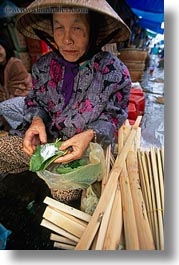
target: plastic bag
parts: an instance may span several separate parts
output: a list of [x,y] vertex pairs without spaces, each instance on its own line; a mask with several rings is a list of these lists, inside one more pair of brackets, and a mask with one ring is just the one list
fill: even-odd
[[88,164],[81,166],[73,171],[68,173],[62,174],[60,174],[56,173],[56,168],[60,165],[55,163],[54,163],[48,166],[49,167],[45,170],[37,172],[37,175],[44,180],[49,187],[51,189],[66,190],[81,189],[85,189],[89,187],[90,185],[96,181],[101,181],[103,177],[105,174],[106,169],[104,152],[102,148],[99,144],[91,142],[85,154],[82,158],[88,158]]
[[101,190],[100,192],[101,186],[102,185],[98,182],[93,183],[95,184],[90,185],[87,189],[83,191],[85,195],[86,196],[82,196],[81,203],[81,210],[86,213],[92,216],[96,208],[99,201],[99,199],[101,195]]
[[12,233],[9,229],[8,231],[0,222],[0,250],[4,250],[6,248],[6,244],[8,236]]

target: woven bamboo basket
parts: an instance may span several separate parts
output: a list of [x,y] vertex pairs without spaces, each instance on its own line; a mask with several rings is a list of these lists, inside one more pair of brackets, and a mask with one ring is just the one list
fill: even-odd
[[127,61],[126,59],[125,64],[128,68],[130,70],[134,70],[143,71],[145,68],[145,63],[142,61]]
[[130,70],[129,68],[129,72],[131,77],[132,82],[137,82],[142,80],[143,74],[144,71],[142,70]]
[[144,62],[146,60],[148,53],[147,51],[139,49],[133,48],[123,48],[125,49],[121,49],[118,56],[122,61],[127,61],[125,60],[132,61],[142,61]]
[[132,82],[137,82],[142,80],[143,73],[145,68],[145,63],[147,58],[148,52],[144,50],[133,48],[127,48],[120,50],[120,53],[118,54],[118,58],[122,60],[127,67],[130,73]]

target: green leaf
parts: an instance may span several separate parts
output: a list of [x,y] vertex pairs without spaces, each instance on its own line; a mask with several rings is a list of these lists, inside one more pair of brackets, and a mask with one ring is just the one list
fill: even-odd
[[78,169],[87,164],[87,159],[83,158],[77,160],[75,160],[66,164],[61,164],[56,168],[56,172],[60,174],[64,174],[66,173],[73,172]]
[[67,150],[63,151],[60,151],[59,148],[60,147],[62,143],[60,140],[61,139],[57,139],[55,143],[48,143],[44,145],[41,145],[37,146],[30,160],[30,165],[29,170],[35,172],[44,170],[55,160],[59,157],[65,155],[67,152]]

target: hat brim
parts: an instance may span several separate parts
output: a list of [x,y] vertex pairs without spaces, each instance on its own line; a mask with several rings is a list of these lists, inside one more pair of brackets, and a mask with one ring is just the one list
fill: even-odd
[[17,17],[16,26],[19,31],[25,36],[35,39],[40,39],[36,34],[33,29],[37,29],[43,31],[47,33],[52,37],[53,37],[52,25],[50,19],[43,15],[49,12],[49,7],[54,8],[58,8],[58,11],[58,12],[62,12],[63,9],[59,9],[61,7],[65,8],[66,7],[71,7],[88,9],[92,11],[97,12],[104,16],[103,25],[100,24],[95,26],[98,28],[98,32],[97,43],[101,42],[104,39],[110,35],[115,30],[119,29],[118,33],[110,41],[110,43],[118,43],[125,40],[129,39],[130,35],[130,30],[124,22],[119,16],[105,0],[100,0],[96,1],[92,0],[91,1],[81,0],[50,0],[52,1],[46,0],[42,1],[38,0],[33,2],[26,8],[25,12],[21,14]]

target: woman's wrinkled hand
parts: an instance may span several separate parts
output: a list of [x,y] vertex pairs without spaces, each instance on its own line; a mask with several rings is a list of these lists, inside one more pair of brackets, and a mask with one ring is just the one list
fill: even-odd
[[43,120],[39,117],[34,117],[30,126],[26,132],[24,137],[23,144],[23,151],[30,156],[32,155],[35,150],[36,146],[40,144],[44,144],[47,142],[47,138],[45,126]]
[[59,158],[54,161],[56,163],[68,163],[74,160],[80,159],[88,146],[91,140],[92,140],[94,136],[94,132],[92,129],[88,129],[90,130],[85,131],[74,136],[68,140],[64,141],[60,147],[59,149],[61,150],[65,150],[71,147],[72,147],[72,152],[67,154],[62,157]]

